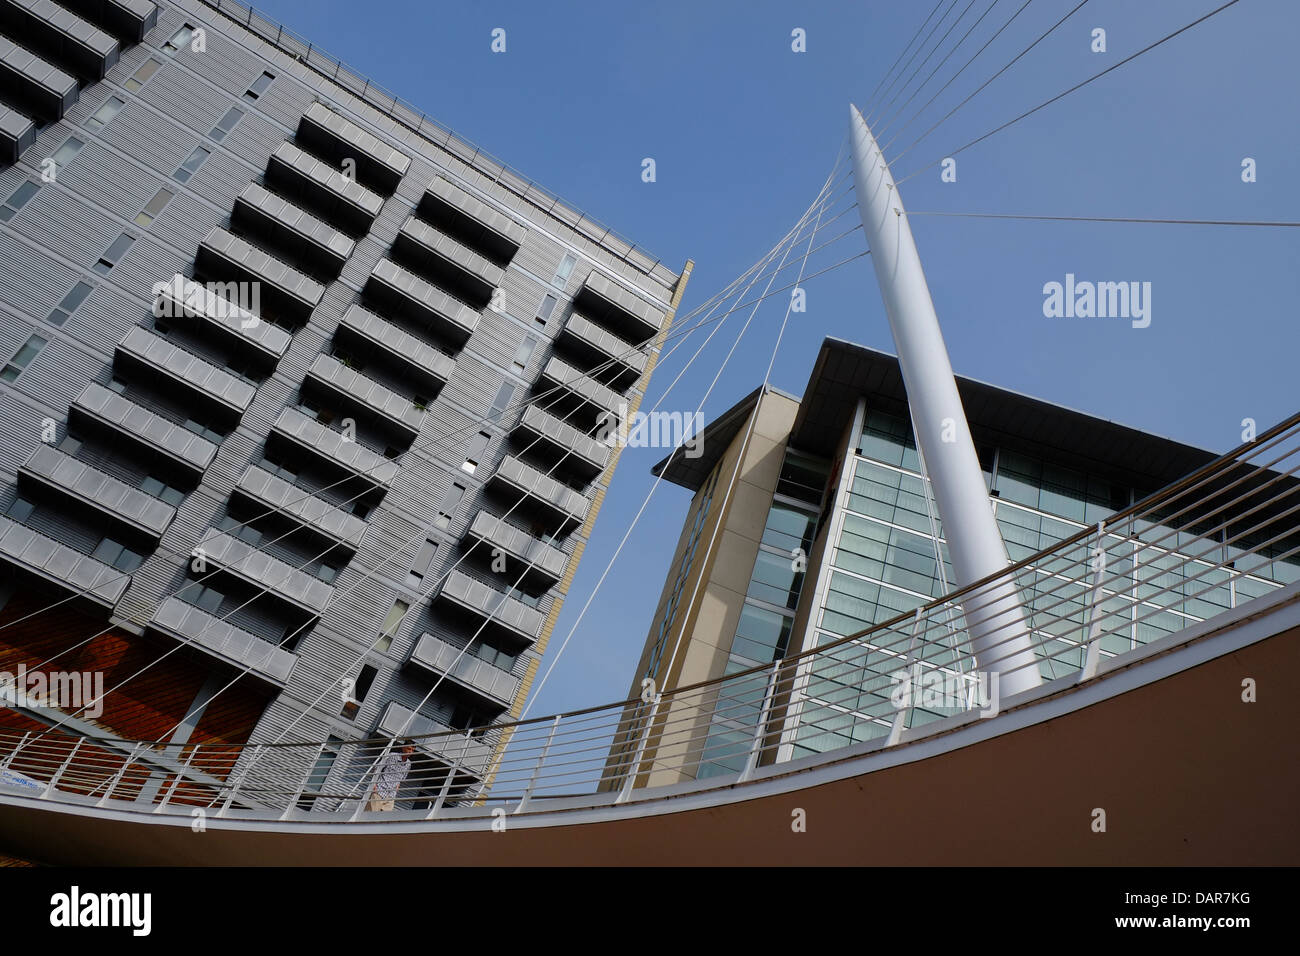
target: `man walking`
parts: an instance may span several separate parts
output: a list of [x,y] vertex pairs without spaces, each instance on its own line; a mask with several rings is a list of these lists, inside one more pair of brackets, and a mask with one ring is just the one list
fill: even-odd
[[401,746],[400,751],[390,752],[379,765],[367,808],[372,811],[390,811],[394,809],[398,791],[411,769],[411,758],[414,753],[414,746],[409,741]]

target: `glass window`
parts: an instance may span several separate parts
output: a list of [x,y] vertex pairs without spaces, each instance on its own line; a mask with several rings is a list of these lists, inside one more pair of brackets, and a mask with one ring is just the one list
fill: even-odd
[[494,418],[501,414],[510,404],[512,398],[516,387],[514,383],[505,380],[500,387],[493,403],[489,418]]
[[463,471],[471,475],[475,473],[478,463],[490,440],[490,434],[486,432],[480,432],[467,443],[465,451],[465,460],[461,467]]
[[261,76],[257,79],[243,95],[245,99],[251,102],[256,101],[269,88],[275,77],[271,73],[263,72]]
[[121,110],[125,106],[125,102],[117,96],[110,96],[96,111],[87,118],[85,125],[93,129],[99,129],[108,124]]
[[9,506],[6,511],[7,515],[14,520],[21,523],[26,522],[34,510],[34,504],[30,501],[18,496]]
[[77,282],[46,319],[55,326],[61,326],[82,303],[92,290],[92,286],[84,282]]
[[224,594],[209,586],[201,585],[195,589],[191,588],[191,603],[210,614],[216,614],[224,600]]
[[92,268],[101,274],[108,274],[135,241],[135,237],[127,233],[122,233],[108,248]]
[[160,61],[150,58],[143,63],[132,76],[125,80],[123,85],[131,92],[137,91],[152,78],[161,65]]
[[190,155],[173,174],[173,178],[181,182],[186,182],[211,154],[206,148],[200,146],[195,148]]
[[194,28],[189,24],[185,24],[167,41],[163,45],[163,50],[171,54],[178,52],[180,48],[189,45],[194,35]]
[[544,326],[551,316],[557,303],[556,296],[547,293],[540,304],[534,321],[540,326]]
[[438,546],[438,542],[431,538],[427,538],[416,553],[412,566],[408,575],[407,584],[413,587],[418,587],[422,582],[430,567]]
[[21,184],[0,207],[0,221],[7,221],[31,199],[39,191],[39,185],[33,181],[27,180]]
[[558,267],[551,282],[556,288],[563,289],[567,283],[570,276],[577,261],[576,256],[571,253],[567,253],[563,258]]
[[233,128],[240,118],[244,115],[244,111],[237,107],[231,107],[209,134],[210,138],[219,142],[223,140]]
[[159,189],[155,195],[135,217],[134,222],[141,227],[148,227],[175,194],[169,189],[165,187]]
[[777,493],[816,505],[820,504],[829,472],[829,463],[791,450],[786,453],[776,489]]
[[68,163],[85,145],[84,141],[74,136],[69,136],[58,148],[51,157],[57,170]]
[[121,571],[129,573],[139,567],[143,560],[143,556],[132,551],[110,537],[104,537],[94,550],[91,556]]
[[33,335],[19,349],[10,361],[0,372],[0,380],[7,382],[14,381],[46,344],[47,340],[37,335]]
[[757,555],[748,590],[749,596],[775,605],[792,609],[796,607],[804,576],[802,571],[793,570],[794,560],[788,556],[761,551]]
[[537,340],[532,336],[525,336],[518,348],[513,360],[513,367],[516,372],[523,373],[526,369],[527,365],[530,360],[536,345]]
[[409,608],[409,602],[398,599],[386,616],[381,629],[380,639],[375,648],[381,651],[387,651],[397,630],[400,626]]

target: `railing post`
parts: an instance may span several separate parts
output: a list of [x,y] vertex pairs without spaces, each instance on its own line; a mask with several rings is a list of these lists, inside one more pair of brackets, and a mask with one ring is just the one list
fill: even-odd
[[1097,522],[1098,538],[1094,564],[1094,579],[1089,602],[1089,620],[1084,661],[1076,684],[1095,677],[1100,662],[1100,632],[1101,628],[1098,613],[1106,564],[1105,535],[1105,520]]
[[561,718],[558,714],[554,719],[547,739],[521,801],[513,812],[517,814],[523,811],[527,805],[541,772],[542,766],[548,754],[555,736]]
[[55,774],[51,779],[46,789],[42,795],[42,799],[46,799],[50,797],[55,789],[57,784],[85,741],[85,737],[79,737],[77,741]]
[[778,674],[780,669],[779,661],[773,664],[772,673],[767,683],[763,703],[761,707],[746,765],[738,777],[736,782],[743,782],[749,780],[756,768],[758,763],[762,740],[766,734],[766,726],[774,700]]
[[913,659],[913,652],[920,632],[922,617],[922,607],[917,607],[915,612],[913,628],[904,660],[905,681],[908,681],[908,694],[903,706],[898,709],[894,719],[886,746],[894,746],[899,742],[903,731],[906,727],[906,714],[911,705],[911,701],[914,695],[914,690],[911,686],[911,670]]
[[188,772],[192,764],[194,758],[202,745],[195,745],[190,754],[183,764],[181,770],[177,773],[163,798],[152,812],[159,813],[163,811],[178,787],[182,776]]
[[456,773],[460,768],[467,753],[472,739],[471,734],[467,731],[463,740],[463,744],[460,752],[450,768],[434,804],[425,819],[434,819],[443,807]]
[[8,769],[17,755],[26,744],[31,735],[31,731],[24,733],[18,744],[4,759],[0,764],[0,770]]
[[631,795],[644,753],[647,745],[648,737],[655,720],[662,695],[656,693],[647,716],[645,727],[641,735],[629,772],[627,779],[614,803],[618,804],[625,802]]
[[138,742],[129,754],[125,755],[122,766],[115,774],[101,799],[97,802],[96,806],[102,806],[111,798],[112,794],[120,783],[129,767],[144,746],[144,742]]
[[253,749],[251,757],[246,761],[244,767],[237,773],[234,781],[228,787],[228,792],[221,808],[216,815],[219,818],[224,817],[234,799],[239,787],[247,775],[251,767],[260,758],[260,753],[263,748],[263,744],[256,744]]

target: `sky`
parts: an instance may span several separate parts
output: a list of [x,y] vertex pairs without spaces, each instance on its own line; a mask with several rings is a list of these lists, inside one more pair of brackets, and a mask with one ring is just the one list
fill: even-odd
[[[1214,451],[1239,445],[1246,417],[1263,429],[1298,410],[1300,229],[1004,220],[917,215],[922,212],[1235,220],[1300,220],[1300,128],[1295,121],[1300,5],[1290,0],[1245,0],[956,156],[958,148],[1223,4],[1224,0],[1092,0],[923,139],[917,138],[1077,5],[1078,0],[1035,0],[922,112],[921,108],[1023,3],[1001,0],[945,63],[944,57],[993,0],[941,0],[939,28],[899,62],[894,84],[880,82],[935,5],[929,1],[661,0],[646,4],[519,0],[466,4],[371,0],[360,18],[354,0],[261,0],[256,7],[673,267],[696,262],[679,314],[682,318],[750,267],[799,219],[831,172],[846,134],[850,101],[866,111],[900,185],[955,372]],[[579,623],[578,615],[653,484],[650,468],[666,451],[628,448],[624,452],[543,662],[544,673],[573,632],[529,717],[622,699],[628,690],[691,498],[687,490],[660,482],[640,522]],[[801,395],[822,339],[830,335],[895,352],[869,258],[859,257],[805,283],[806,311],[791,314],[772,372],[771,384]],[[1044,316],[1044,285],[1076,279],[1151,283],[1150,323]],[[665,397],[704,333],[696,333],[655,372],[644,407],[694,412],[749,312],[731,318]],[[707,422],[762,382],[789,299],[785,292],[761,306],[702,409]],[[808,257],[810,275],[867,249],[860,228]],[[849,210],[818,235],[816,246],[859,224],[842,181],[827,218]],[[942,182],[940,160],[956,159],[956,182]],[[1256,182],[1241,181],[1245,158],[1255,160]],[[505,53],[490,49],[496,28],[505,29]],[[641,179],[645,158],[655,160],[655,182]],[[1105,30],[1106,52],[1093,51],[1097,29]],[[794,30],[803,30],[805,51],[792,50]]]

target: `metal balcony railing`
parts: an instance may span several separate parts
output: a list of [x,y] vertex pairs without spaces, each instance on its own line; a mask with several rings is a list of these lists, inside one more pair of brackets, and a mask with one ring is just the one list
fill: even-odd
[[242,345],[251,346],[272,363],[277,362],[283,355],[291,340],[291,335],[286,331],[266,321],[221,295],[206,285],[177,274],[166,285],[159,288],[155,303],[156,315],[174,318],[180,316],[201,319],[218,331]]
[[176,513],[175,507],[119,480],[43,442],[37,446],[18,470],[20,482],[36,483],[96,512],[106,520],[123,525],[135,532],[156,540],[163,535]]
[[[963,613],[983,611],[982,598],[997,581],[1017,582],[1044,684],[995,703],[1001,716],[1062,698],[1174,655],[1276,614],[1283,632],[1292,628],[1300,587],[1300,415],[1296,415],[1178,482],[989,578],[837,639],[721,678],[555,716],[491,724],[480,732],[494,747],[487,769],[468,782],[454,748],[465,734],[389,718],[378,736],[334,745],[334,769],[325,777],[315,772],[325,741],[240,747],[125,741],[64,731],[0,731],[0,766],[19,776],[17,790],[84,809],[105,806],[140,809],[140,793],[151,810],[188,821],[192,807],[204,807],[217,816],[249,820],[308,820],[323,823],[434,820],[454,805],[456,817],[488,818],[491,813],[573,813],[706,791],[737,791],[752,778],[817,771],[842,760],[932,741],[979,721],[999,660],[983,660],[976,671]],[[390,754],[397,734],[414,739],[421,750],[398,794],[399,812],[385,816],[366,813],[366,801],[376,766]],[[865,730],[851,746],[792,760],[792,743],[846,730],[846,721]],[[153,793],[140,788],[145,751],[150,762],[167,761],[169,784]],[[425,657],[448,669],[455,665],[427,646]]]
[[197,474],[203,474],[216,454],[217,445],[166,419],[100,384],[91,382],[70,406],[70,414],[87,420],[98,427],[114,431],[132,443],[158,453]]
[[272,429],[273,433],[289,442],[298,449],[314,455],[365,480],[378,488],[387,488],[401,468],[397,462],[390,460],[309,417],[295,407],[283,409]]
[[236,491],[256,503],[270,509],[322,537],[347,546],[354,551],[359,548],[367,523],[344,508],[339,508],[254,464],[250,464],[237,483]]
[[509,706],[519,686],[520,678],[474,655],[473,651],[457,648],[426,632],[417,641],[409,662],[438,675],[444,675],[487,705],[503,710]]
[[450,601],[492,625],[497,632],[512,635],[514,639],[528,646],[536,641],[546,620],[544,613],[481,582],[458,570],[453,570],[447,576],[438,593],[438,599]]
[[194,354],[152,331],[139,325],[129,330],[116,348],[116,360],[133,362],[146,366],[165,379],[171,387],[187,390],[208,404],[217,406],[223,412],[234,418],[242,416],[255,395],[256,389],[252,384]]
[[278,687],[284,686],[297,660],[296,655],[233,625],[222,619],[173,596],[162,601],[149,623],[150,628],[217,658],[226,664],[241,670],[246,668],[254,675]]
[[426,385],[435,384],[440,387],[446,383],[454,373],[456,365],[455,359],[379,316],[355,304],[348,308],[339,327],[345,338],[350,335],[379,348],[380,353],[387,362],[399,366],[402,372]]
[[308,377],[412,436],[419,434],[426,415],[425,409],[416,405],[413,400],[394,391],[347,366],[333,355],[318,354],[308,372]]
[[81,593],[82,597],[110,608],[116,605],[130,582],[130,576],[101,561],[84,554],[8,517],[0,515],[0,560],[67,590]]

